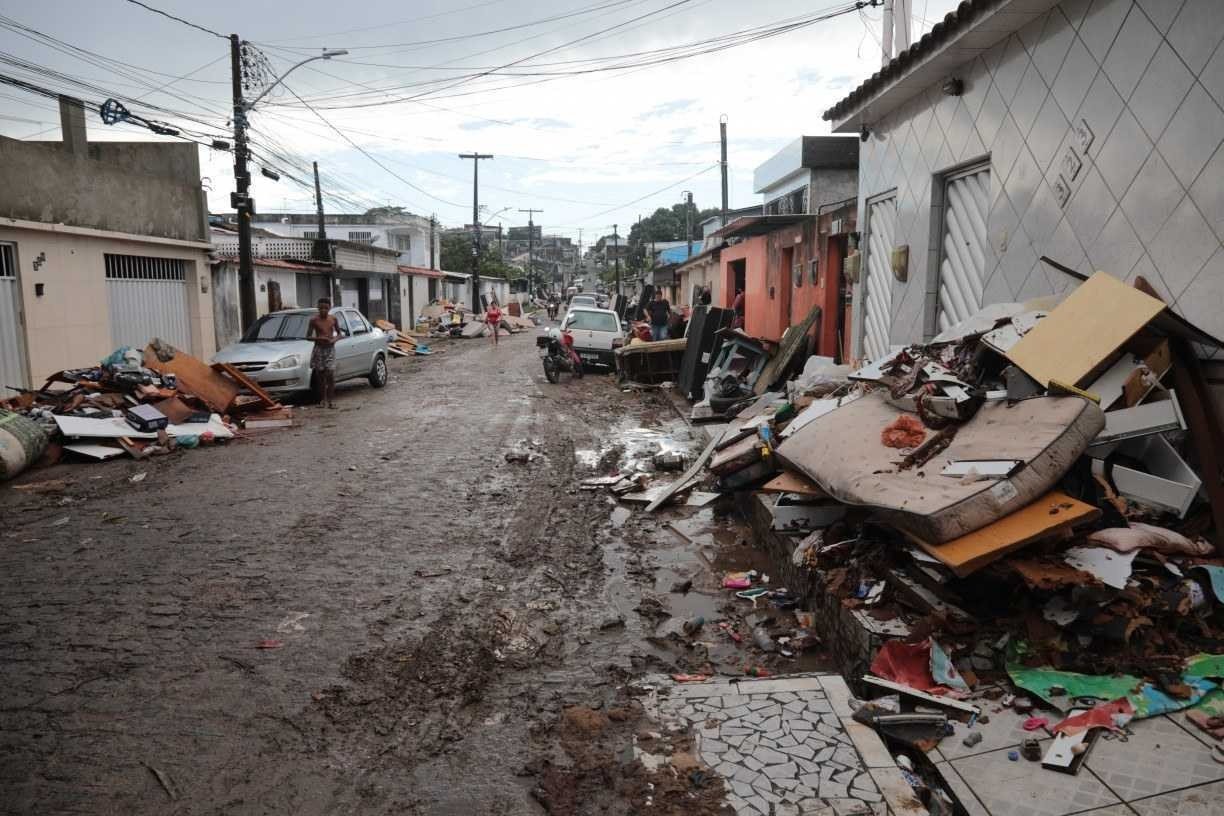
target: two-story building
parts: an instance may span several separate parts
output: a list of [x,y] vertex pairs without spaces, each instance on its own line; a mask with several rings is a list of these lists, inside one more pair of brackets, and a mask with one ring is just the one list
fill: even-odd
[[119,346],[143,347],[155,336],[203,358],[215,351],[209,268],[209,239],[206,202],[201,185],[197,145],[179,142],[88,142],[84,109],[79,100],[60,98],[62,141],[32,142],[0,137],[0,385],[22,387],[38,386],[55,371],[94,364]]
[[[441,262],[440,233],[435,221],[428,217],[410,214],[367,215],[354,214],[325,214],[323,228],[327,239],[363,244],[394,251],[398,264],[431,269],[439,268]],[[252,219],[252,225],[278,235],[310,239],[319,239],[318,215],[314,213],[260,213]]]

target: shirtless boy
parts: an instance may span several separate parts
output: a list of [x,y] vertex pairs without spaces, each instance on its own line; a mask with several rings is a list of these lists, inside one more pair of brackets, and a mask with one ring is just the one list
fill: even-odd
[[314,344],[310,366],[319,378],[328,408],[334,408],[335,378],[336,361],[335,354],[335,342],[341,336],[337,317],[329,314],[331,303],[329,299],[323,298],[317,302],[318,314],[311,318],[306,339],[313,340]]

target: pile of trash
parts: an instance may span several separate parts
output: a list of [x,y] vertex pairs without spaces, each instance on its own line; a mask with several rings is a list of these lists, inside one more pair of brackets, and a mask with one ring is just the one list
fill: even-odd
[[0,452],[4,453],[0,480],[11,478],[29,466],[54,464],[66,457],[87,461],[99,461],[125,455],[139,458],[226,441],[241,431],[252,432],[293,426],[293,414],[232,365],[221,363],[210,365],[155,338],[144,351],[121,347],[95,366],[56,372],[37,390],[18,390],[18,395],[0,402]]
[[[707,405],[735,413],[701,458],[722,491],[744,491],[769,509],[773,533],[791,540],[794,565],[808,572],[825,599],[890,626],[865,682],[953,701],[1005,685],[1021,698],[1067,713],[1110,704],[1139,718],[1196,705],[1224,707],[1224,486],[1220,478],[1224,436],[1196,350],[1224,344],[1175,315],[1154,294],[1098,272],[1064,299],[992,305],[923,344],[907,346],[855,370],[813,357],[785,390],[756,393],[774,358],[753,357],[750,338],[729,337],[709,371],[735,381],[723,403],[707,386]],[[1199,718],[1224,728],[1223,709]]]
[[[423,309],[417,323],[417,335],[428,337],[451,337],[469,339],[492,336],[492,329],[486,324],[484,314],[476,314],[463,304],[444,300],[438,300]],[[536,322],[523,314],[522,305],[516,301],[512,301],[503,309],[499,330],[503,337],[536,327]]]

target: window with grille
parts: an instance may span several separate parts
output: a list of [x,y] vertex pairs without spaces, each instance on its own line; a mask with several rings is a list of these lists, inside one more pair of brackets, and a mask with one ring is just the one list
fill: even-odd
[[394,235],[395,249],[402,252],[411,250],[411,235]]
[[348,231],[348,240],[352,242],[373,243],[373,234],[369,231]]
[[15,255],[13,245],[9,244],[0,244],[0,279],[16,279],[16,268]]
[[302,236],[303,238],[310,239],[317,239],[318,235],[317,230],[304,230]]
[[186,261],[179,259],[125,255],[106,253],[104,257],[106,280],[143,280],[186,281]]

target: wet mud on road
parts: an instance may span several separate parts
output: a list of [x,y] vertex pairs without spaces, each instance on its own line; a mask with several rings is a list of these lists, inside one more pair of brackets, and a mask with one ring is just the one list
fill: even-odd
[[[701,443],[661,392],[623,391],[610,376],[546,383],[529,332],[492,346],[480,341],[445,343],[433,358],[397,360],[388,388],[343,387],[338,410],[304,409],[301,428],[148,461],[62,466],[26,478],[69,480],[62,493],[30,495],[0,488],[0,807],[3,813],[292,813],[507,814],[631,812],[649,795],[665,802],[665,786],[623,762],[622,750],[644,725],[626,681],[645,673],[740,669],[739,645],[718,629],[696,645],[677,631],[687,620],[719,618],[730,597],[717,586],[721,570],[748,568],[753,552],[722,506],[626,514],[604,492],[580,490],[580,480],[646,460],[655,449],[700,449]],[[719,796],[677,794],[691,813],[717,812]],[[528,462],[506,462],[510,450],[532,451]]]

